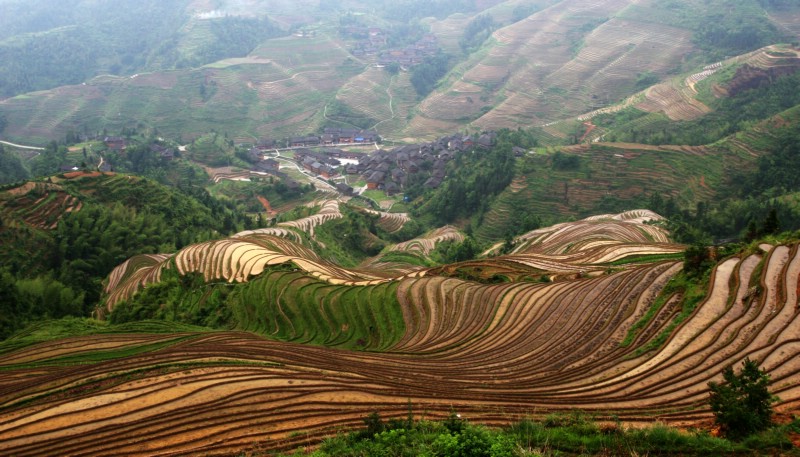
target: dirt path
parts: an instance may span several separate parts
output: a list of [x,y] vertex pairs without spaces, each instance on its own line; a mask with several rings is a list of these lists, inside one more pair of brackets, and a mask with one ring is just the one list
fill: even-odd
[[386,92],[389,97],[389,109],[392,117],[380,121],[371,127],[371,130],[376,130],[379,125],[385,122],[387,122],[395,119],[396,115],[393,108],[393,95],[391,92],[391,86],[397,76],[391,76],[389,84],[386,89]]
[[0,143],[17,148],[24,149],[32,150],[41,151],[45,150],[45,148],[29,146],[21,145],[5,141],[0,140]]

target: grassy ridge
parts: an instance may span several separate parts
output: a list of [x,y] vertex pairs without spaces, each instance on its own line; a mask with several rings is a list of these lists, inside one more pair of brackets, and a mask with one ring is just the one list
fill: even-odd
[[234,314],[237,328],[258,333],[279,340],[360,350],[379,350],[389,348],[403,336],[405,329],[402,312],[396,297],[396,284],[390,283],[374,286],[355,287],[351,286],[337,286],[313,279],[298,272],[272,272],[256,280],[237,286],[229,302]]
[[397,284],[393,282],[370,286],[334,285],[295,269],[290,263],[273,267],[261,276],[246,283],[205,283],[200,275],[178,276],[174,270],[165,271],[160,283],[149,286],[129,300],[116,305],[110,319],[114,323],[136,322],[141,319],[154,318],[205,325],[217,328],[232,328],[253,332],[275,340],[359,350],[379,351],[393,346],[405,333],[404,317],[396,295]]

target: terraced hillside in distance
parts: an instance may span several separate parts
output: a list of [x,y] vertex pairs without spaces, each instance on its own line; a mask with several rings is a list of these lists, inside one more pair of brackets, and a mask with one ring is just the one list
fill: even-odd
[[494,242],[509,233],[515,233],[525,214],[536,214],[559,221],[569,217],[585,217],[593,211],[617,211],[622,208],[645,205],[650,197],[657,193],[666,198],[673,197],[684,204],[693,206],[696,202],[712,200],[732,172],[752,166],[761,152],[747,151],[740,148],[673,146],[656,146],[638,144],[601,142],[562,147],[559,153],[564,157],[577,157],[576,167],[559,169],[553,162],[553,155],[541,154],[530,154],[518,161],[514,180],[496,199],[483,218],[484,222],[475,229],[475,238],[484,243]]
[[723,368],[749,357],[769,372],[779,412],[796,413],[800,407],[800,345],[797,340],[800,257],[797,244],[755,246],[721,260],[709,274],[706,295],[690,299],[681,263],[683,246],[671,243],[658,215],[646,210],[597,216],[532,232],[520,237],[512,254],[398,274],[343,269],[319,258],[292,239],[256,234],[188,246],[171,258],[132,259],[110,276],[110,301],[126,296],[143,281],[158,291],[157,274],[192,281],[200,275],[210,297],[224,292],[235,317],[229,331],[196,332],[184,327],[170,334],[144,329],[50,340],[33,330],[0,344],[0,453],[19,456],[53,453],[78,456],[224,455],[310,446],[377,411],[385,418],[430,418],[442,418],[455,411],[471,421],[495,425],[577,408],[601,419],[616,418],[626,424],[666,423],[690,425],[710,419],[707,382],[720,379]]
[[598,2],[563,1],[540,11],[523,20],[495,31],[490,43],[454,71],[444,85],[421,103],[418,118],[411,121],[410,128],[420,128],[431,120],[449,123],[452,130],[466,120],[479,128],[502,126],[512,127],[536,125],[582,113],[592,104],[607,103],[631,93],[638,73],[649,72],[662,76],[679,65],[681,60],[692,49],[691,32],[662,24],[617,18],[635,2],[624,0],[609,0]]
[[[776,77],[794,73],[800,66],[800,53],[791,46],[781,46],[768,46],[755,51],[704,66],[694,71],[655,85],[616,104],[578,116],[577,120],[593,127],[599,127],[586,132],[581,141],[603,141],[610,129],[604,128],[602,120],[595,126],[591,123],[593,119],[627,110],[635,115],[632,120],[619,122],[626,127],[646,131],[649,126],[666,122],[695,121],[714,111],[713,103],[740,91],[742,87],[751,88],[758,86],[759,77],[774,83]],[[550,131],[567,131],[575,126],[571,119],[548,126]]]
[[[691,86],[669,79],[692,68],[715,65],[697,44],[702,41],[696,35],[715,6],[694,0],[681,0],[691,19],[677,17],[670,5],[654,0],[555,0],[478,2],[470,11],[421,20],[424,31],[434,34],[442,50],[450,54],[453,67],[430,94],[418,95],[413,86],[414,68],[405,68],[394,75],[377,65],[379,51],[355,54],[355,41],[340,35],[338,19],[347,11],[318,11],[303,1],[315,14],[292,16],[289,3],[261,0],[253,2],[227,2],[223,11],[202,11],[213,6],[206,2],[194,2],[191,17],[177,41],[176,53],[190,57],[205,52],[216,37],[202,18],[209,14],[249,17],[248,10],[266,12],[284,27],[308,28],[308,32],[264,40],[246,55],[225,58],[199,67],[148,71],[122,76],[100,75],[81,83],[20,95],[0,101],[0,107],[9,121],[4,137],[25,144],[42,144],[71,132],[117,131],[141,123],[172,137],[190,140],[213,130],[229,133],[236,141],[249,142],[262,137],[279,138],[313,132],[324,126],[374,128],[385,138],[402,139],[432,138],[463,129],[489,129],[539,126],[606,108],[661,81],[668,81],[649,90],[641,108],[682,118],[703,112],[702,104],[691,102]],[[774,42],[796,39],[798,17],[794,8],[786,14],[763,10],[755,0],[744,0],[755,13],[743,12],[748,25],[775,29]],[[459,44],[470,22],[481,14],[491,16],[496,28],[489,39],[466,54]],[[387,20],[366,7],[358,13],[363,26],[391,27]]]

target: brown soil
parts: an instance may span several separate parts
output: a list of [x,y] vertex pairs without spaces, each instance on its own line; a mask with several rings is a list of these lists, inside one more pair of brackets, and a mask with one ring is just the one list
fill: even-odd
[[797,72],[800,68],[800,59],[797,64],[784,66],[773,67],[765,69],[756,67],[746,64],[739,68],[734,76],[729,82],[725,88],[727,95],[732,97],[744,91],[762,86],[766,83],[770,84],[779,77]]
[[258,196],[257,198],[262,205],[269,216],[276,214],[276,213],[272,208],[269,201],[264,197],[262,196]]

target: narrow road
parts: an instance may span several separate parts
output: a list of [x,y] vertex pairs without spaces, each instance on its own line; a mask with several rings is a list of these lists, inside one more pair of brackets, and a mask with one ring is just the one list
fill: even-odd
[[10,146],[22,149],[23,149],[42,151],[46,149],[41,147],[26,146],[12,143],[0,140],[0,143]]

